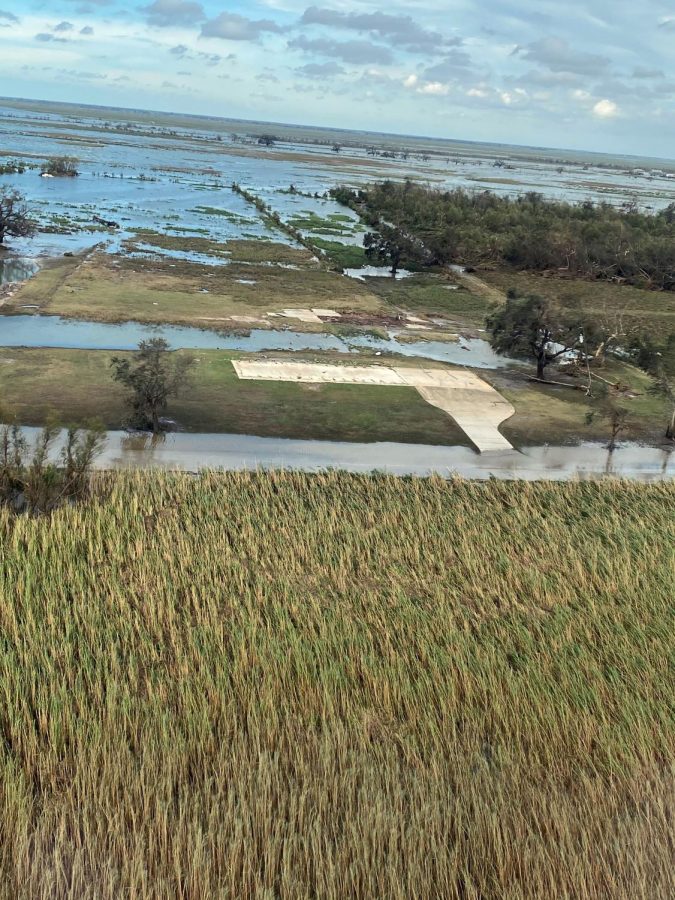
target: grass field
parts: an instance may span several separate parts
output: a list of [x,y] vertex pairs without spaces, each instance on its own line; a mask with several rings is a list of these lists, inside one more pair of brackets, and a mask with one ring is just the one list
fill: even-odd
[[93,500],[37,520],[0,510],[0,686],[0,896],[6,898],[439,897],[467,900],[573,897],[582,900],[651,900],[673,896],[672,817],[675,746],[673,697],[675,521],[673,484],[515,484],[287,474],[103,477]]
[[[318,385],[238,380],[230,361],[246,355],[219,351],[198,351],[190,388],[170,402],[169,413],[184,430],[327,440],[378,441],[454,445],[469,445],[464,434],[446,414],[426,403],[413,388],[354,385]],[[109,428],[119,429],[125,418],[124,393],[112,380],[109,364],[112,354],[106,351],[0,348],[0,394],[3,406],[23,424],[42,425],[55,415],[61,422],[78,424],[97,417]],[[588,425],[586,415],[598,402],[589,402],[581,391],[534,384],[512,373],[479,371],[481,375],[513,404],[517,412],[500,429],[515,446],[572,443],[582,440],[609,440],[609,425],[599,417]],[[647,392],[649,378],[634,368],[617,363],[603,370],[603,376],[620,382],[630,390],[616,399],[630,411],[628,429],[620,438],[661,443],[671,410],[666,401]],[[344,354],[293,354],[291,359],[346,364]],[[350,361],[362,364],[382,364],[387,358],[359,354]],[[419,365],[419,361],[397,359],[396,365]],[[268,353],[267,358],[289,359],[289,355]]]
[[[169,258],[118,258],[96,253],[74,268],[72,261],[45,269],[25,284],[3,308],[4,312],[20,312],[22,304],[38,305],[40,313],[111,322],[127,321],[164,322],[208,327],[209,323],[235,315],[260,316],[289,307],[316,306],[376,313],[387,311],[383,302],[359,282],[327,271],[308,261],[309,253],[260,241],[254,255],[247,242],[234,242],[232,264],[208,266]],[[204,238],[175,238],[183,245],[200,245]],[[264,263],[279,262],[298,267],[289,269]],[[264,250],[270,254],[263,260]]]
[[532,273],[497,270],[480,271],[480,278],[490,285],[505,292],[512,287],[522,294],[534,294],[559,300],[566,307],[582,310],[585,316],[591,319],[613,321],[612,316],[621,313],[626,327],[638,327],[660,339],[675,329],[675,292],[651,291],[627,285],[619,285],[601,281],[577,278],[544,277]]
[[[358,267],[367,263],[361,248],[337,246],[335,259],[320,265],[308,251],[273,242],[241,240],[220,244],[203,237],[150,234],[142,234],[142,241],[162,250],[215,255],[216,261],[212,266],[175,257],[138,257],[95,253],[88,256],[54,260],[28,281],[2,307],[3,314],[21,313],[23,306],[37,306],[40,313],[98,321],[117,322],[130,320],[225,328],[237,327],[229,316],[252,316],[260,319],[259,325],[272,327],[279,323],[265,315],[285,308],[318,307],[369,317],[391,317],[403,312],[450,318],[455,323],[473,330],[483,322],[488,303],[464,289],[452,290],[452,281],[437,274],[421,274],[401,282],[381,277],[362,282],[329,270],[332,263]],[[319,330],[321,326],[293,321],[294,329]],[[217,265],[217,259],[229,261],[226,265]]]
[[[469,445],[466,436],[445,413],[427,404],[413,388],[354,385],[318,385],[239,380],[230,362],[236,355],[215,351],[199,351],[190,387],[170,402],[169,413],[187,431],[220,432],[327,440],[392,441],[454,445]],[[115,355],[104,351],[0,349],[0,392],[3,407],[23,424],[42,425],[55,415],[62,421],[80,423],[96,417],[111,429],[119,428],[125,419],[124,391],[111,379],[110,358]]]

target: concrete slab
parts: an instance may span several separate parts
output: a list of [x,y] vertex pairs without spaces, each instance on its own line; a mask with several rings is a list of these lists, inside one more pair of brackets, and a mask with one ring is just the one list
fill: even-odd
[[430,369],[395,366],[353,366],[277,361],[236,360],[232,362],[239,378],[310,383],[360,384],[414,387],[426,401],[450,415],[480,452],[513,449],[511,445],[498,430],[501,423],[514,414],[514,407],[488,384],[471,371],[460,369]]
[[288,308],[280,311],[280,315],[287,318],[292,318],[307,323],[321,323],[319,316],[310,309],[306,308]]

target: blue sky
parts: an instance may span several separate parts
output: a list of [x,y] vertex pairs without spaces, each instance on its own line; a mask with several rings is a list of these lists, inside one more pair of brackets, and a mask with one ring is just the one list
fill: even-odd
[[305,0],[251,0],[247,3],[197,0],[0,0],[0,94],[7,95],[449,137],[675,157],[675,4],[670,0],[565,0],[484,0],[478,3],[467,0],[340,0],[313,5]]

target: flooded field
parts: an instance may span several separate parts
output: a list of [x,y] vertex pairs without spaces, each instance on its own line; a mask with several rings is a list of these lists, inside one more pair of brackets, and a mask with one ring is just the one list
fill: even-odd
[[136,349],[140,341],[160,337],[167,341],[171,349],[236,350],[246,352],[281,351],[330,351],[348,354],[363,351],[395,354],[480,368],[497,369],[515,362],[495,353],[486,341],[479,339],[462,340],[458,342],[422,341],[409,343],[398,341],[394,333],[388,338],[379,338],[368,334],[343,337],[334,334],[301,332],[291,330],[255,329],[244,335],[220,334],[216,331],[165,325],[145,325],[135,322],[112,324],[79,321],[50,316],[23,315],[0,318],[0,347],[50,348],[123,351]]
[[[356,186],[377,178],[413,178],[444,186],[486,189],[511,195],[533,190],[554,198],[604,200],[618,204],[634,201],[642,208],[660,208],[675,200],[675,173],[664,162],[470,143],[348,133],[338,154],[330,150],[335,138],[327,134],[323,141],[313,131],[275,125],[282,135],[270,148],[256,142],[254,123],[199,119],[193,128],[185,127],[185,117],[156,114],[156,123],[146,115],[112,116],[110,121],[88,111],[64,114],[57,105],[39,112],[0,105],[0,148],[4,159],[16,159],[30,166],[23,175],[0,175],[0,186],[20,187],[39,217],[41,231],[36,240],[12,242],[15,251],[33,256],[73,251],[109,238],[111,251],[140,229],[207,237],[220,241],[236,238],[288,240],[249,203],[229,188],[234,181],[251,190],[281,216],[305,234],[350,245],[360,245],[363,231],[354,214],[322,196],[339,182]],[[76,157],[79,176],[75,178],[41,178],[38,169],[45,159],[63,154]],[[94,220],[95,216],[120,226],[110,230]]]
[[[328,196],[335,185],[361,186],[376,179],[412,179],[450,189],[460,187],[516,195],[532,191],[571,201],[593,200],[654,211],[675,201],[675,164],[664,161],[361,133],[326,133],[316,129],[274,125],[275,137],[269,146],[259,140],[262,124],[114,110],[97,110],[0,101],[0,162],[18,161],[24,173],[0,175],[0,187],[22,191],[38,226],[32,239],[10,239],[0,254],[0,347],[61,351],[127,351],[149,337],[164,337],[171,349],[344,354],[344,358],[397,356],[494,371],[522,415],[524,436],[543,419],[551,425],[554,443],[583,439],[574,397],[545,399],[522,382],[510,383],[513,361],[497,354],[482,337],[487,311],[506,295],[457,266],[431,274],[399,270],[394,279],[382,265],[369,265],[361,247],[367,226]],[[354,411],[348,444],[338,429],[339,442],[195,434],[209,429],[224,381],[232,375],[221,367],[208,398],[212,415],[159,446],[111,432],[106,460],[113,465],[221,466],[280,465],[313,468],[332,465],[366,471],[385,467],[401,473],[459,472],[470,477],[587,477],[611,473],[649,479],[672,473],[663,452],[633,444],[610,456],[599,446],[539,447],[484,461],[466,448],[404,443],[361,443],[383,427],[374,397]],[[46,159],[73,156],[77,177],[45,177],[40,173]],[[71,380],[74,360],[43,356],[44,363]],[[254,405],[238,425],[245,436],[256,429]],[[376,440],[403,439],[399,427]],[[543,426],[531,444],[549,439]],[[412,439],[434,441],[424,429]],[[646,425],[629,435],[641,441]],[[295,428],[280,433],[314,436]],[[4,373],[11,380],[11,359]]]

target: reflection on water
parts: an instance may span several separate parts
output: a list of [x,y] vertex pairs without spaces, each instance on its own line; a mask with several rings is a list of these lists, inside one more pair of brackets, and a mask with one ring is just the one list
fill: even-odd
[[393,332],[387,339],[370,335],[341,336],[327,333],[307,333],[288,330],[254,329],[247,335],[228,334],[181,326],[151,325],[134,322],[115,324],[79,321],[52,316],[21,315],[0,317],[0,347],[46,347],[66,349],[112,350],[119,351],[136,349],[140,341],[155,337],[164,338],[172,349],[218,349],[250,352],[267,351],[335,351],[347,354],[363,349],[375,353],[395,353],[407,357],[433,360],[479,368],[499,368],[514,363],[507,358],[497,355],[486,341],[480,339],[464,340],[458,342],[420,341],[411,343],[399,342]]
[[33,276],[39,270],[39,264],[33,259],[22,257],[4,257],[0,256],[0,285],[9,283],[22,282]]
[[[390,443],[359,443],[268,438],[244,435],[172,433],[160,436],[112,431],[107,433],[107,444],[96,465],[103,469],[134,469],[155,468],[190,471],[205,469],[237,470],[263,468],[290,468],[311,472],[331,468],[354,472],[386,471],[392,474],[425,476],[435,473],[447,477],[457,475],[472,479],[497,478],[503,480],[591,480],[607,478],[622,478],[647,482],[675,479],[674,448],[663,449],[624,444],[610,454],[604,445],[588,443],[570,447],[546,446],[479,454],[469,448]],[[31,440],[37,436],[38,430],[28,428],[24,430]],[[58,440],[53,448],[56,455],[59,451]]]
[[169,434],[159,441],[149,436],[142,440],[135,436],[132,440],[111,431],[105,453],[99,464],[104,468],[138,468],[155,467],[192,471],[207,468],[234,470],[262,468],[291,468],[309,471],[334,468],[355,472],[385,471],[399,475],[457,475],[473,479],[497,478],[504,480],[582,480],[615,477],[649,482],[675,478],[675,467],[672,450],[627,445],[611,453],[603,445],[587,444],[575,447],[533,447],[522,451],[503,451],[479,454],[468,448],[382,443],[371,444],[323,441],[310,441],[237,435],[197,434]]

